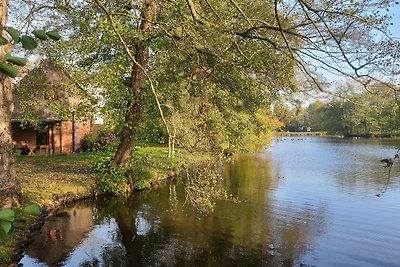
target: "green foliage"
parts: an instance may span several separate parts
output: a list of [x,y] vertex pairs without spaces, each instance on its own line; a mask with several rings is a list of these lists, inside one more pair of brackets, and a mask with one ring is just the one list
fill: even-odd
[[126,175],[126,169],[122,167],[116,165],[111,156],[101,156],[93,163],[93,167],[94,171],[98,174],[99,178],[98,185],[98,190],[104,193],[121,194],[127,193],[128,191]]
[[47,40],[48,38],[48,37],[45,31],[43,30],[35,30],[32,32],[35,36],[35,37],[41,40]]
[[151,182],[148,180],[137,180],[139,181],[134,181],[133,184],[134,188],[138,190],[143,190],[151,187]]
[[82,140],[80,144],[80,146],[83,152],[89,151],[89,152],[97,150],[96,149],[96,138],[92,135],[86,135]]
[[27,35],[24,35],[20,37],[20,41],[22,45],[23,48],[30,51],[36,49],[38,45],[36,41],[31,37]]
[[380,85],[371,85],[368,92],[360,90],[350,90],[352,86],[346,85],[340,88],[342,92],[348,92],[347,100],[342,100],[334,99],[326,103],[320,102],[313,102],[307,109],[310,119],[312,128],[316,130],[324,130],[333,133],[340,133],[346,135],[388,135],[396,133],[400,125],[400,115],[394,91],[390,88]]
[[333,101],[326,103],[317,101],[310,104],[306,110],[311,128],[315,131],[327,131],[331,134],[343,133],[343,128],[341,114],[341,107],[342,105],[340,101]]
[[43,111],[46,111],[47,116],[55,116],[67,120],[73,120],[83,122],[91,116],[93,109],[92,96],[87,92],[86,88],[82,88],[78,86],[67,76],[65,67],[58,65],[54,60],[44,60],[40,65],[33,69],[18,82],[14,87],[14,95],[19,99],[19,110],[21,113],[21,122],[26,125],[40,127],[40,123],[43,118]]
[[[191,10],[189,1],[156,2],[162,11],[151,26],[150,33],[144,33],[137,27],[141,22],[131,17],[132,10],[139,13],[143,11],[135,5],[127,7],[125,2],[106,3],[105,7],[113,17],[115,30],[105,15],[94,2],[81,2],[69,5],[74,11],[64,15],[69,19],[67,25],[71,31],[71,39],[64,43],[58,57],[68,59],[80,68],[80,74],[96,87],[101,88],[105,103],[102,111],[109,127],[117,133],[125,126],[131,127],[133,139],[142,143],[163,142],[172,139],[180,146],[190,151],[208,151],[218,154],[225,150],[236,151],[250,151],[264,148],[273,130],[282,126],[282,121],[275,117],[272,109],[287,99],[293,98],[292,93],[309,83],[295,83],[302,70],[308,78],[315,72],[308,64],[318,50],[324,57],[315,57],[314,62],[322,58],[315,69],[332,67],[337,70],[337,62],[372,62],[376,58],[357,58],[373,47],[369,42],[377,38],[356,38],[360,36],[373,36],[374,27],[384,26],[386,18],[375,11],[389,3],[382,1],[354,1],[350,4],[342,2],[324,1],[316,2],[314,11],[309,5],[281,3],[277,4],[277,15],[272,1],[209,1],[199,1]],[[130,91],[132,76],[132,63],[125,50],[116,36],[116,30],[125,41],[125,48],[129,49],[141,44],[151,51],[148,66],[143,66],[152,81],[169,129],[168,133],[159,117],[159,113],[149,81],[139,88],[143,93],[143,100]],[[133,101],[140,101],[142,120],[134,125],[126,125],[123,120]],[[310,123],[303,109],[290,118],[294,122]],[[347,47],[360,47],[360,52],[340,58]],[[132,48],[131,55],[137,52]],[[314,79],[307,79],[313,83]]]
[[149,162],[150,156],[146,153],[142,153],[137,150],[135,152],[135,160],[132,165],[127,170],[127,178],[134,189],[141,190],[147,188],[151,186],[150,180],[154,177],[153,176],[149,169]]
[[46,35],[52,39],[52,40],[57,41],[61,39],[61,37],[57,31],[53,30],[54,31],[50,31],[46,32]]
[[154,177],[150,170],[150,157],[148,153],[137,150],[135,152],[135,159],[129,167],[124,167],[116,166],[112,156],[110,154],[101,156],[96,159],[93,164],[93,169],[99,175],[98,189],[102,192],[116,194],[124,194],[133,189],[140,190],[150,187],[152,181]]
[[19,57],[13,56],[12,57],[11,53],[7,53],[4,57],[5,60],[12,63],[13,64],[18,66],[22,66],[21,67],[26,65],[28,61],[26,58]]
[[22,211],[22,213],[29,215],[37,216],[40,215],[40,208],[39,206],[34,204],[30,204],[30,205],[25,206]]
[[[5,62],[0,62],[0,72],[12,78],[16,78],[18,74],[18,70],[12,65],[18,66],[25,66],[27,63],[27,59],[19,57],[13,56],[8,52],[5,56],[4,60],[9,62],[14,65],[9,64]],[[25,50],[31,51],[37,48],[38,44],[35,39],[28,35],[21,35],[20,31],[12,27],[7,27],[6,30],[15,44],[20,43]],[[42,30],[36,30],[32,33],[37,39],[42,40],[46,40],[48,35],[52,40],[58,41],[61,37],[57,31],[52,31],[46,32]],[[8,40],[2,36],[0,36],[0,45],[4,45],[8,44]]]
[[3,62],[0,62],[0,72],[1,72],[6,75],[12,78],[18,77],[17,76],[19,72],[13,65]]
[[2,240],[7,239],[10,232],[15,226],[16,222],[26,222],[25,217],[28,216],[38,216],[40,213],[40,208],[38,205],[34,204],[30,204],[25,207],[21,210],[17,209],[5,209],[0,211],[0,240]]
[[87,135],[82,139],[81,146],[82,151],[112,151],[114,152],[116,148],[117,142],[117,138],[113,133],[106,131],[101,131],[95,136],[91,135]]
[[1,210],[0,213],[0,231],[1,231],[6,234],[8,234],[11,229],[13,221],[14,221],[16,215],[14,210],[10,209],[5,209],[7,210]]
[[2,46],[8,44],[8,40],[1,35],[0,36],[0,46]]
[[[156,19],[163,24],[163,28],[154,27],[150,36],[145,36],[123,16],[117,15],[113,18],[118,21],[118,30],[131,47],[145,39],[152,52],[149,67],[147,72],[152,79],[171,133],[175,132],[175,142],[191,151],[198,150],[220,153],[226,149],[238,151],[260,150],[266,146],[272,131],[277,123],[269,108],[276,93],[293,90],[294,60],[257,40],[243,39],[219,30],[217,27],[199,27],[190,20],[191,14],[185,3],[177,1],[166,5],[163,14]],[[73,13],[68,13],[73,37],[57,52],[61,60],[66,55],[73,55],[67,60],[75,62],[82,72],[90,73],[91,84],[103,88],[105,102],[103,112],[107,124],[117,133],[124,125],[124,118],[133,97],[129,92],[131,81],[131,63],[118,41],[104,14],[95,12],[90,4],[75,4]],[[144,97],[141,107],[142,120],[134,127],[136,141],[143,144],[168,142],[168,135],[162,122],[150,87],[147,82],[143,87]],[[234,6],[213,1],[222,22],[216,19],[212,10],[206,8],[203,15],[213,22],[229,27],[231,31],[241,30],[243,21],[236,22],[237,11]],[[271,16],[271,9],[268,5],[254,7],[250,4],[245,5],[249,12],[264,19],[266,15]],[[116,3],[109,8],[121,9],[118,14],[125,11],[124,6]],[[180,38],[172,39],[168,33],[175,33]],[[280,38],[280,33],[273,33],[274,38]],[[250,59],[247,55],[253,55]]]
[[20,32],[14,28],[12,27],[6,27],[6,29],[7,33],[11,36],[12,40],[16,43],[19,42],[20,36]]

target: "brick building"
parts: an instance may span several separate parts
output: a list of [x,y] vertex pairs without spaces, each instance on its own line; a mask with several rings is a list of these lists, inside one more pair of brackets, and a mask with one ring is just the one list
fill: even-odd
[[14,111],[12,115],[12,133],[14,145],[22,151],[22,154],[57,154],[72,153],[79,150],[82,139],[90,132],[91,124],[91,118],[89,98],[84,91],[73,83],[66,72],[61,68],[49,61],[44,61],[37,67],[31,70],[15,87]]

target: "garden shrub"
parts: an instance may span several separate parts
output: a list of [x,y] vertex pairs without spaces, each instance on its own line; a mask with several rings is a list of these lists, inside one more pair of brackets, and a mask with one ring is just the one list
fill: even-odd
[[82,151],[85,152],[90,151],[88,152],[95,151],[96,141],[94,137],[90,135],[85,135],[81,142],[80,146]]
[[117,144],[116,143],[117,138],[113,133],[109,132],[100,132],[97,136],[97,137],[90,135],[86,135],[83,139],[81,143],[81,148],[83,152],[90,151],[88,152],[99,151],[106,151],[114,149],[113,145]]

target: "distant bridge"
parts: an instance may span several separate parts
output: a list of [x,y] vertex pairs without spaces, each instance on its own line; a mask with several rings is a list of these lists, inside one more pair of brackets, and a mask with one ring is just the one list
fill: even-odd
[[327,131],[316,131],[312,132],[313,131],[309,132],[275,132],[275,136],[281,137],[286,136],[323,136],[327,135]]

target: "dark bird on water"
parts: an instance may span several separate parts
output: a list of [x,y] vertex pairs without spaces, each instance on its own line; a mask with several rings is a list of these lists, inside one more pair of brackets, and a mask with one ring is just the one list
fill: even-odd
[[380,160],[380,162],[385,163],[387,164],[384,166],[385,168],[390,167],[393,165],[394,161],[394,160],[395,159],[399,158],[399,154],[395,154],[395,156],[394,159],[390,159],[392,158],[387,158]]

